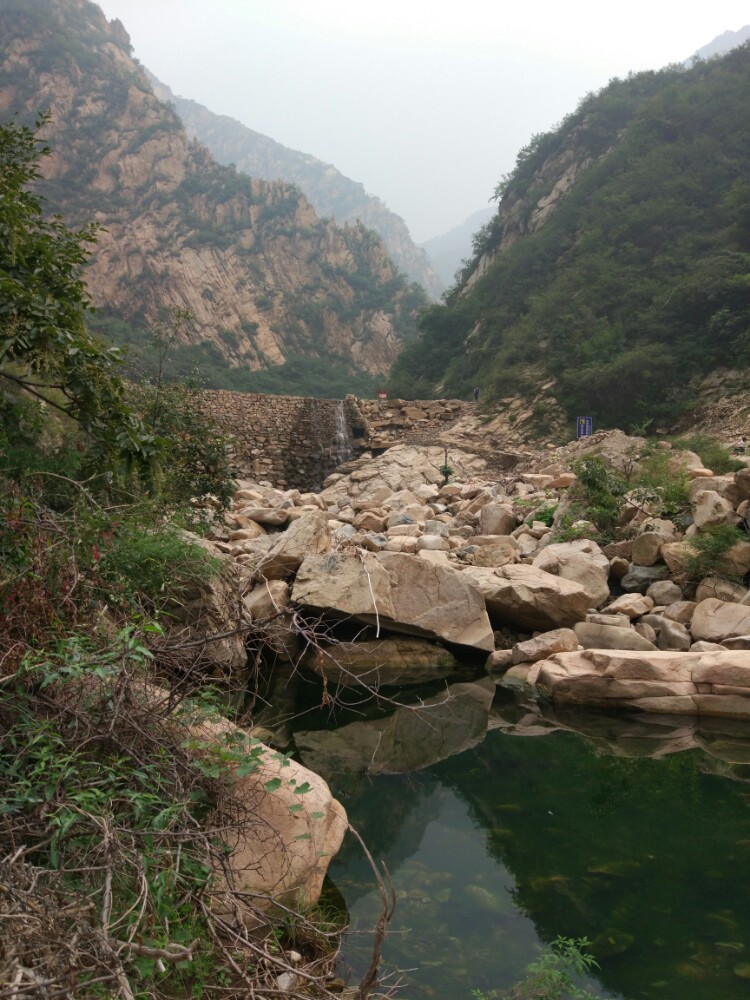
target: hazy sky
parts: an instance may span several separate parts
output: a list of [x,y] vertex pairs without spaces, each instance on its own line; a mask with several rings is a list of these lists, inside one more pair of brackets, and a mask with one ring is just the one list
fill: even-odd
[[750,22],[748,0],[678,3],[673,0],[594,0],[371,0],[98,0],[108,18],[118,17],[129,31],[137,58],[180,96],[191,98],[287,145],[332,163],[403,217],[418,243],[446,231],[486,204],[499,178],[513,167],[516,152],[536,132],[547,130],[574,108],[581,97],[616,76],[682,61],[725,30],[736,30]]

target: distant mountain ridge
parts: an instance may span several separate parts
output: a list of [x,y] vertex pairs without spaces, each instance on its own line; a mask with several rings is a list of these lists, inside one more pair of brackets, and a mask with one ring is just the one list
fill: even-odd
[[[129,36],[118,20],[109,24],[99,8],[88,0],[3,0],[0,10],[0,114],[32,123],[38,110],[50,108],[54,117],[44,136],[53,150],[46,162],[43,192],[49,208],[74,226],[95,220],[102,228],[85,276],[104,332],[140,348],[168,309],[187,309],[193,319],[179,328],[178,338],[185,364],[195,361],[212,370],[212,385],[243,388],[236,378],[294,364],[308,376],[307,395],[321,392],[312,369],[326,375],[340,369],[343,391],[349,391],[349,372],[384,376],[405,340],[414,335],[416,316],[427,300],[422,290],[399,276],[380,238],[361,224],[342,226],[320,219],[296,186],[246,177],[216,162],[205,148],[189,138],[175,112],[156,97],[141,68],[132,60]],[[286,391],[283,380],[274,390]]]
[[245,174],[270,181],[280,180],[297,185],[321,217],[331,217],[339,224],[360,222],[378,233],[383,240],[394,263],[410,280],[419,282],[433,299],[438,297],[444,286],[424,251],[415,244],[403,219],[388,209],[381,199],[367,193],[363,185],[346,177],[334,166],[305,153],[291,149],[231,117],[217,114],[195,101],[178,96],[165,84],[148,74],[155,92],[162,100],[173,105],[191,137],[196,138],[208,148],[219,163],[226,165],[233,164]]
[[697,51],[695,57],[706,59],[711,58],[718,55],[722,55],[743,44],[750,39],[750,25],[747,25],[735,31],[727,30]]
[[456,272],[465,260],[473,254],[472,239],[475,233],[488,222],[497,212],[497,206],[489,205],[471,214],[464,222],[444,233],[421,244],[446,288],[450,288],[456,280]]

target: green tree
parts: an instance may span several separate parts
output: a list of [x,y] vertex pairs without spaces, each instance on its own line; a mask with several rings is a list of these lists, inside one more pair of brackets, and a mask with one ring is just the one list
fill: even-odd
[[96,242],[95,226],[72,231],[58,218],[46,219],[42,211],[42,199],[28,188],[41,177],[40,162],[50,152],[39,140],[38,133],[50,116],[40,114],[34,130],[13,121],[0,126],[0,385],[3,389],[0,416],[7,434],[20,419],[23,399],[31,397],[77,421],[101,455],[143,459],[151,448],[140,421],[125,401],[125,391],[117,370],[121,362],[120,352],[95,340],[86,328],[86,315],[91,307],[82,276],[88,246]]

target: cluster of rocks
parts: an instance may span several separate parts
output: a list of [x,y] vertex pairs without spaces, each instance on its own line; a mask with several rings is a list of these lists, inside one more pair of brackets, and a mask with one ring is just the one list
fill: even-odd
[[[711,526],[742,523],[750,507],[750,469],[715,477],[692,453],[674,453],[672,462],[690,477],[692,523],[685,529],[652,514],[644,497],[631,497],[621,516],[623,540],[602,546],[589,537],[556,541],[563,516],[569,523],[576,478],[557,449],[538,460],[535,471],[490,475],[484,457],[452,450],[447,471],[444,448],[400,445],[340,468],[317,493],[278,489],[263,481],[239,481],[232,507],[203,544],[222,558],[222,571],[210,586],[203,581],[176,606],[174,617],[190,637],[202,627],[218,669],[240,675],[249,660],[243,637],[248,634],[263,648],[268,663],[316,672],[330,685],[379,687],[453,678],[433,703],[421,730],[408,703],[386,720],[353,723],[334,733],[296,734],[306,760],[325,775],[341,768],[397,772],[435,760],[483,737],[497,684],[547,696],[553,703],[638,709],[652,717],[673,716],[750,718],[750,592],[738,580],[750,571],[750,541],[736,541],[723,555],[723,574],[691,583],[685,570],[694,551],[691,540]],[[252,892],[276,879],[276,890],[310,902],[316,898],[325,867],[319,856],[336,852],[347,820],[323,781],[316,785],[304,770],[294,777],[318,789],[301,812],[268,819],[276,840],[267,848],[279,864],[288,865],[285,845],[306,833],[288,878],[278,881],[276,867],[259,874],[253,852],[231,859],[240,885]],[[610,465],[627,470],[639,443],[614,433],[590,442]],[[484,680],[454,683],[459,667],[474,663]],[[572,526],[583,536],[592,527],[581,520]],[[270,754],[260,779],[266,780],[275,760]]]
[[[738,678],[750,665],[750,593],[744,585],[715,575],[690,585],[685,569],[696,552],[690,540],[713,525],[740,523],[750,508],[750,469],[715,477],[692,452],[673,453],[672,467],[689,475],[693,522],[684,530],[664,518],[652,516],[643,498],[627,502],[621,519],[626,539],[603,547],[587,537],[555,542],[555,526],[570,505],[568,494],[576,476],[557,461],[541,471],[488,478],[484,460],[469,453],[450,453],[452,473],[446,476],[444,449],[401,445],[376,458],[366,456],[329,478],[319,493],[275,489],[266,483],[241,481],[228,520],[216,543],[248,575],[243,607],[253,620],[274,619],[268,642],[278,657],[314,670],[339,683],[406,684],[447,676],[456,669],[456,657],[488,654],[487,669],[506,684],[535,683],[556,700],[579,700],[657,710],[750,714]],[[606,651],[638,653],[638,662],[654,664],[648,676],[628,680],[655,683],[653,704],[647,704],[648,691],[610,683]],[[731,701],[699,672],[688,681],[673,665],[686,655],[731,672]],[[750,541],[736,541],[723,556],[722,572],[737,580],[750,571]],[[292,623],[297,612],[330,624],[330,642],[302,642]],[[634,463],[618,436],[602,435],[599,450],[613,466]],[[580,534],[592,526],[579,521],[574,526]],[[579,677],[578,695],[571,694]]]
[[464,414],[474,412],[475,407],[460,400],[423,400],[409,401],[395,398],[388,400],[377,400],[357,399],[356,404],[366,422],[366,443],[369,448],[378,449],[400,443],[419,441],[427,434],[436,435],[446,427],[450,427]]

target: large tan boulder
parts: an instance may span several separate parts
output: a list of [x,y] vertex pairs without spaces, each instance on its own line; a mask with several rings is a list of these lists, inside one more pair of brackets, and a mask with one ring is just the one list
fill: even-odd
[[584,649],[641,650],[656,650],[656,646],[646,638],[633,629],[600,624],[588,621],[575,623],[574,631],[579,643]]
[[381,552],[376,555],[341,553],[307,557],[298,571],[292,595],[296,602],[320,612],[329,612],[338,618],[351,616],[368,623],[377,624],[390,631],[407,633],[487,651],[494,648],[493,635],[481,593],[460,573],[446,566],[437,565],[413,555],[393,552]]
[[586,650],[582,652],[557,654],[532,666],[527,678],[528,683],[535,684],[557,703],[615,706],[660,714],[705,715],[750,718],[750,650],[692,651],[664,651],[650,652]]
[[693,520],[698,530],[717,525],[730,524],[736,524],[738,519],[735,513],[733,504],[718,493],[712,490],[696,491],[692,501],[693,509]]
[[[306,908],[317,903],[329,863],[339,849],[348,826],[345,809],[332,795],[325,780],[302,765],[257,742],[250,743],[248,735],[225,719],[190,723],[188,750],[198,757],[210,759],[215,752],[231,773],[213,823],[229,847],[221,863],[214,868],[211,898],[213,909],[232,921],[238,910],[248,925],[254,928],[261,920],[259,910],[274,914],[273,899],[296,909]],[[257,765],[252,773],[239,776],[250,759]],[[243,903],[243,892],[251,901],[250,907]],[[228,757],[235,757],[235,763],[226,763]]]
[[654,566],[661,558],[660,551],[662,546],[667,543],[673,541],[674,536],[665,532],[647,531],[637,536],[634,540],[632,550],[632,560],[635,564],[643,566]]
[[609,560],[595,541],[585,539],[581,539],[570,542],[551,544],[547,546],[533,558],[532,565],[549,573],[580,584],[588,595],[589,607],[600,607],[609,597]]
[[520,564],[505,566],[495,571],[479,567],[469,567],[461,573],[482,591],[491,620],[498,625],[507,625],[528,631],[540,630],[545,631],[562,627],[571,627],[575,622],[585,619],[589,604],[589,596],[584,587],[579,584],[551,574],[533,566]]
[[303,659],[304,665],[331,681],[348,687],[365,686],[369,687],[417,685],[447,677],[457,669],[458,662],[454,655],[442,647],[423,639],[403,636],[362,642],[344,642],[334,645],[311,648]]
[[481,533],[489,535],[508,535],[516,528],[517,520],[510,505],[490,502],[483,506],[479,513],[479,525]]
[[[578,648],[578,639],[575,632],[571,629],[562,628],[545,632],[531,639],[515,644],[511,652],[511,662],[515,664],[538,661],[547,658],[555,653],[573,651]],[[499,658],[496,653],[491,655],[493,665],[497,664]]]
[[256,569],[256,576],[267,579],[276,579],[290,577],[295,573],[307,555],[324,553],[330,551],[332,544],[328,513],[320,510],[310,510],[292,522],[284,532],[279,534],[278,539],[269,550]]
[[709,598],[696,605],[693,615],[690,629],[694,640],[702,640],[720,642],[725,638],[750,634],[750,607],[742,604],[725,602],[714,598]]

